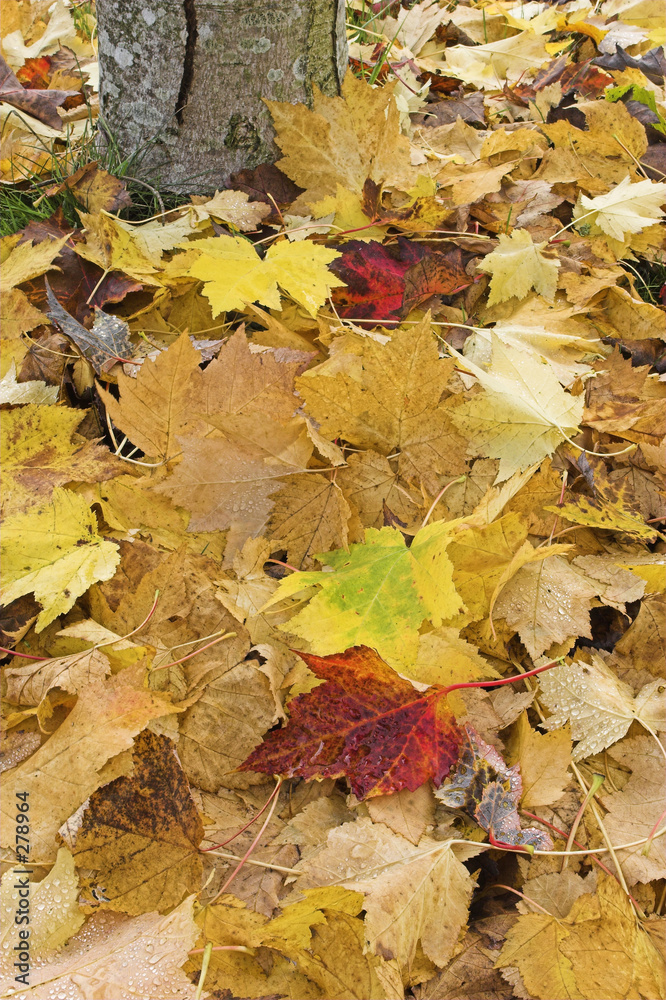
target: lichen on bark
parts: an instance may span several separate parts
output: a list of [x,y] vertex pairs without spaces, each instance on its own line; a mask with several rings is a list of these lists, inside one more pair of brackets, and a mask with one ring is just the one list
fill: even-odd
[[101,76],[100,107],[103,126],[124,157],[132,156],[131,173],[161,187],[183,192],[206,193],[226,183],[231,173],[278,158],[270,116],[262,99],[311,103],[314,84],[330,96],[338,93],[347,65],[344,0],[97,0]]

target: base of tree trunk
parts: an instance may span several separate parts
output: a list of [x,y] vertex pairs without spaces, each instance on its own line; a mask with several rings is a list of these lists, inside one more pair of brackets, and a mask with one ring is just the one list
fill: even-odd
[[122,158],[132,156],[130,173],[158,187],[185,193],[207,193],[225,184],[233,172],[277,159],[280,154],[274,142],[270,115],[262,99],[311,104],[313,84],[329,95],[337,95],[348,64],[344,0],[97,0],[100,71],[100,114],[106,142],[115,144]]

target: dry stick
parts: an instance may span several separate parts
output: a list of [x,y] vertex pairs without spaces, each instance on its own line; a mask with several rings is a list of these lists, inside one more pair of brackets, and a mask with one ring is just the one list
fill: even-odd
[[[216,895],[209,903],[212,903],[223,894],[249,858],[262,836],[270,822],[278,802],[278,796],[276,795],[268,814],[262,826],[244,856]],[[277,778],[277,788],[279,789],[283,779],[280,777]]]

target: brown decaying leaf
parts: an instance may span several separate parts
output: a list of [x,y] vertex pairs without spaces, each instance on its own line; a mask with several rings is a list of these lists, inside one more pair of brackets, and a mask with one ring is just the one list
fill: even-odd
[[[1,183],[25,176],[37,195],[25,228],[2,239],[3,533],[3,650],[2,727],[2,878],[1,994],[33,1000],[194,1000],[195,996],[263,1000],[532,1000],[664,997],[664,659],[664,401],[664,171],[659,96],[665,61],[644,4],[603,0],[591,14],[571,2],[516,10],[421,2],[348,11],[352,67],[337,97],[314,90],[311,105],[267,101],[282,159],[234,174],[227,187],[150,218],[126,191],[141,178],[115,177],[90,156],[85,117],[97,114],[95,20],[87,5],[8,2],[3,7]],[[30,868],[30,984],[16,981],[17,908]],[[561,856],[574,821],[580,846],[605,854]],[[605,779],[594,800],[580,810],[594,773]],[[525,680],[516,675],[557,657],[558,665]],[[215,947],[202,977],[202,952]]]
[[190,793],[188,782],[177,758],[175,745],[167,738],[146,730],[135,739],[133,751],[133,769],[130,776],[120,777],[94,792],[73,835],[69,826],[75,861],[79,868],[94,870],[96,879],[104,886],[105,907],[134,915],[154,910],[166,912],[188,895],[199,890],[203,870],[198,848],[204,832],[202,822]]

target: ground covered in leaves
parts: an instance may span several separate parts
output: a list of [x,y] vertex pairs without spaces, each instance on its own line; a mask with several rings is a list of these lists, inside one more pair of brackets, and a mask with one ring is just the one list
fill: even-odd
[[[666,881],[664,801],[664,415],[663,204],[666,199],[663,23],[654,0],[562,3],[353,3],[348,9],[351,66],[340,98],[315,97],[314,108],[271,103],[281,160],[232,177],[229,188],[182,203],[130,180],[129,164],[91,161],[97,78],[92,5],[3,0],[2,177],[11,230],[2,240],[3,641],[2,996],[176,1000],[199,997],[454,1000],[662,998]],[[27,939],[18,930],[27,880],[31,917]],[[16,958],[28,949],[30,972],[17,981]]]

